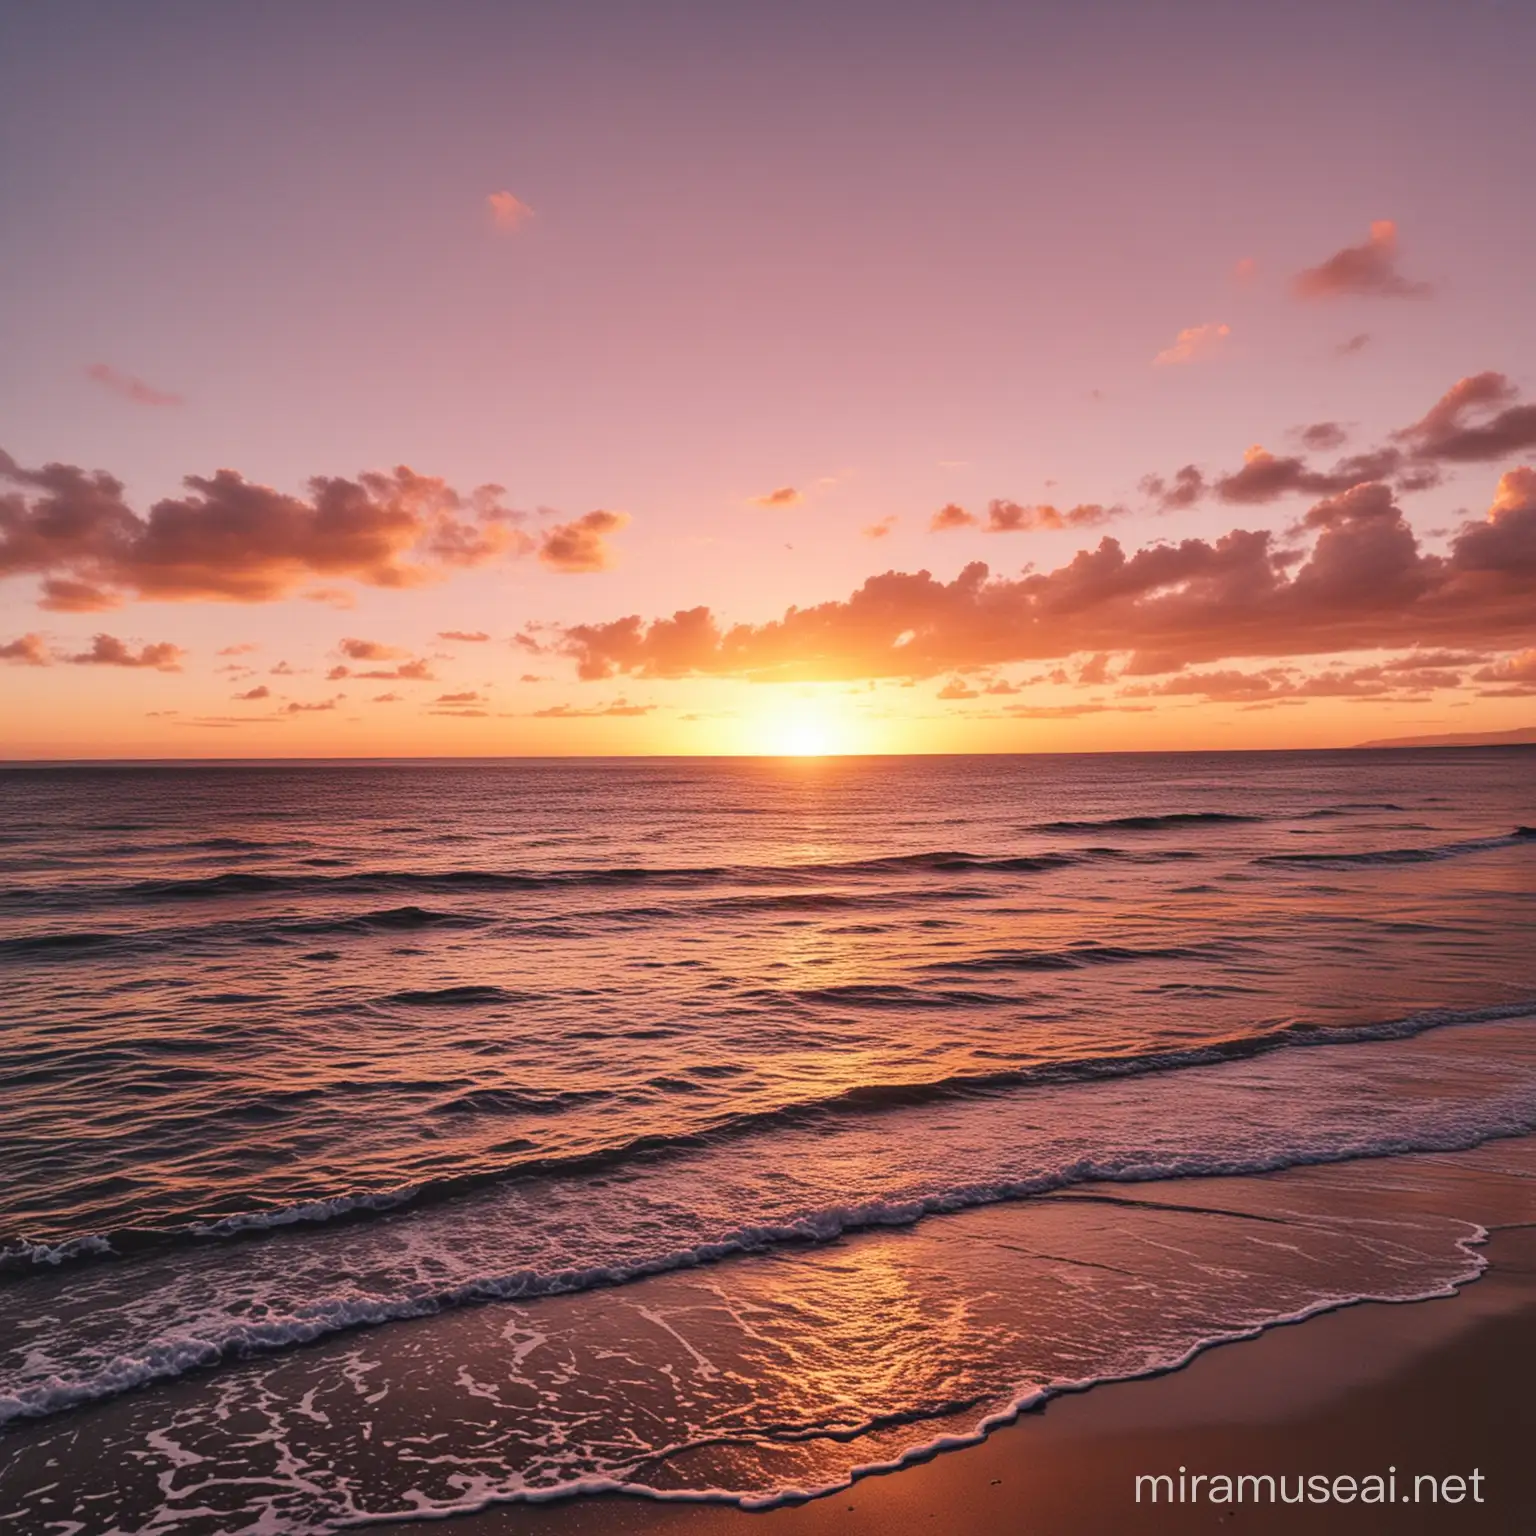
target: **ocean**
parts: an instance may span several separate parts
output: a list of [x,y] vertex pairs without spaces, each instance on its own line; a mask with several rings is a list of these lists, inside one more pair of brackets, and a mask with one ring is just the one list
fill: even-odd
[[[0,779],[0,1517],[29,1532],[309,1533],[606,1488],[768,1507],[966,1440],[1061,1390],[1172,1367],[1202,1347],[1353,1300],[1438,1296],[1476,1277],[1486,1227],[1536,1215],[1536,749],[769,760],[555,760],[404,764],[10,767]],[[85,1471],[56,1472],[84,1444]]]

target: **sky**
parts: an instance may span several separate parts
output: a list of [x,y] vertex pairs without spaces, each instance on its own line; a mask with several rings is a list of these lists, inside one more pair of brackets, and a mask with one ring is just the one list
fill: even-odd
[[0,4],[0,758],[1141,750],[1309,746],[1536,726],[1536,147],[1528,118],[1536,7],[1513,0],[1303,0],[1282,9],[1215,0],[981,4],[496,3]]

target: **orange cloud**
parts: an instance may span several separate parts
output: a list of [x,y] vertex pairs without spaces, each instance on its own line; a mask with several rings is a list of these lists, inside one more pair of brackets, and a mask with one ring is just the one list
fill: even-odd
[[571,522],[555,526],[545,533],[539,547],[539,559],[552,569],[562,573],[583,573],[605,570],[613,564],[614,556],[606,541],[607,536],[625,527],[630,520],[628,514],[596,509]]
[[271,689],[265,685],[259,685],[251,689],[233,696],[236,701],[255,701],[268,699],[271,695]]
[[509,191],[504,190],[490,193],[486,199],[486,205],[495,226],[510,231],[519,227],[534,216],[534,211],[531,207]]
[[1153,357],[1154,366],[1162,366],[1186,364],[1214,355],[1231,333],[1231,327],[1224,323],[1211,322],[1180,330],[1173,344]]
[[1270,531],[1235,529],[1217,538],[1148,546],[1130,555],[1110,537],[1053,571],[997,579],[978,561],[944,584],[925,571],[871,576],[849,599],[789,610],[775,622],[725,626],[704,606],[645,623],[639,616],[567,628],[563,646],[581,677],[723,675],[776,680],[857,680],[882,677],[918,678],[1081,653],[1138,651],[1141,673],[1157,670],[1145,658],[1171,656],[1177,666],[1229,657],[1274,657],[1431,644],[1492,645],[1528,636],[1536,586],[1536,469],[1506,473],[1488,517],[1463,523],[1445,555],[1426,553],[1383,483],[1357,485],[1312,507],[1297,531],[1312,544],[1302,550],[1280,544]]
[[863,536],[873,539],[880,539],[888,536],[898,523],[898,518],[894,515],[888,515],[874,523],[866,525],[860,530]]
[[1050,504],[1026,506],[1007,500],[994,500],[989,503],[986,531],[993,533],[1045,530],[1059,530],[1070,527],[1088,527],[1097,526],[1124,513],[1123,507],[1108,507],[1098,504],[1080,504],[1063,511]]
[[122,397],[139,404],[151,406],[175,406],[184,403],[180,395],[159,390],[137,377],[123,372],[105,363],[94,363],[85,371],[90,379]]
[[973,515],[955,503],[949,503],[933,514],[929,525],[930,531],[939,532],[977,525],[979,520]]
[[1372,222],[1367,240],[1362,244],[1341,249],[1321,264],[1297,274],[1292,283],[1293,292],[1304,300],[1348,296],[1411,298],[1427,297],[1433,290],[1430,284],[1405,279],[1397,269],[1397,228],[1391,219]]
[[164,672],[179,672],[186,653],[183,649],[169,642],[147,644],[136,653],[123,641],[109,634],[99,633],[93,637],[91,649],[67,658],[75,665],[107,665],[131,668],[151,668]]
[[451,631],[438,632],[437,638],[445,641],[469,643],[487,642],[490,638],[489,634],[484,632]]
[[763,495],[750,498],[752,504],[768,508],[796,505],[804,501],[803,493],[794,487],[785,485],[777,488]]
[[585,708],[564,704],[552,706],[531,712],[530,718],[586,718],[609,717],[639,717],[654,711],[656,706],[651,704],[643,705],[631,704],[622,697],[607,705]]

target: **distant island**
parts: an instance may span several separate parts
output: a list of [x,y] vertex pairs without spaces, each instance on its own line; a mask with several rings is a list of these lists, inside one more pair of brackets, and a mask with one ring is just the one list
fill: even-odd
[[1360,743],[1358,748],[1406,748],[1517,745],[1536,745],[1536,725],[1502,732],[1473,732],[1373,740]]

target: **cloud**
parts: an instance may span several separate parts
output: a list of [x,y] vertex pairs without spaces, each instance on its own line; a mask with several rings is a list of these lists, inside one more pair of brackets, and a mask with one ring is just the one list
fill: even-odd
[[317,577],[340,578],[387,589],[415,586],[461,568],[531,551],[534,541],[512,525],[522,516],[501,505],[501,487],[488,485],[466,495],[403,466],[387,473],[365,473],[353,480],[320,476],[309,482],[307,497],[293,497],[248,481],[230,469],[184,479],[185,495],[155,502],[143,516],[128,507],[121,482],[106,473],[55,462],[30,470],[0,452],[0,577],[33,574],[47,578],[44,603],[81,612],[135,597],[154,600],[272,601],[293,595]]
[[138,404],[150,406],[176,406],[185,403],[180,395],[159,390],[138,377],[123,372],[105,363],[98,362],[86,368],[88,378],[114,393]]
[[959,678],[951,680],[938,691],[937,698],[941,700],[968,700],[980,697],[980,690],[973,688]]
[[43,581],[38,606],[44,610],[64,612],[93,612],[110,610],[121,606],[122,600],[119,596],[87,583],[67,578],[50,577]]
[[478,692],[472,690],[462,692],[443,694],[433,702],[440,705],[445,704],[472,704],[484,702],[483,696]]
[[627,514],[603,510],[594,510],[571,522],[557,525],[545,533],[539,547],[539,559],[552,569],[562,573],[584,573],[604,570],[612,565],[614,557],[606,542],[607,536],[626,526],[630,520]]
[[795,487],[786,485],[777,488],[763,495],[750,498],[752,504],[767,508],[797,505],[804,501],[804,495]]
[[1192,463],[1178,469],[1171,483],[1156,475],[1145,476],[1140,483],[1140,490],[1154,501],[1156,512],[1163,513],[1186,509],[1199,501],[1205,493],[1206,485],[1202,472]]
[[929,524],[930,531],[938,532],[977,525],[979,519],[955,503],[949,503],[933,514]]
[[1343,356],[1353,355],[1362,351],[1371,341],[1371,334],[1362,332],[1354,335],[1337,345],[1334,350],[1336,355]]
[[338,695],[330,699],[313,702],[290,702],[284,706],[282,713],[289,715],[295,715],[305,713],[334,711],[346,696]]
[[366,639],[349,637],[341,639],[338,648],[341,653],[350,659],[364,661],[385,661],[396,660],[407,656],[409,652],[380,642]]
[[251,689],[233,696],[236,701],[256,701],[271,698],[271,689],[265,685],[259,685]]
[[221,656],[238,656],[251,654],[259,651],[261,647],[254,643],[241,643],[223,647],[218,650],[217,654]]
[[872,576],[847,599],[789,611],[769,623],[724,625],[703,605],[648,622],[637,616],[567,627],[562,645],[582,678],[732,676],[770,680],[857,680],[882,677],[919,678],[1082,653],[1134,651],[1131,673],[1155,671],[1152,657],[1180,666],[1226,658],[1277,657],[1424,646],[1503,648],[1528,636],[1536,587],[1536,469],[1505,473],[1488,517],[1462,523],[1444,555],[1424,552],[1385,484],[1361,484],[1314,504],[1296,530],[1308,547],[1290,548],[1269,531],[1235,528],[1219,537],[1150,545],[1130,554],[1111,537],[1054,570],[993,578],[984,562],[973,562],[947,583],[923,571]]
[[874,523],[866,525],[861,529],[863,536],[873,539],[879,539],[888,536],[898,523],[898,518],[894,515],[888,515]]
[[1123,507],[1108,507],[1098,504],[1080,504],[1063,511],[1050,504],[1026,506],[1007,500],[994,500],[989,503],[986,531],[993,533],[1044,530],[1060,530],[1065,528],[1097,526],[1125,512]]
[[1397,269],[1397,230],[1393,220],[1380,220],[1372,223],[1367,240],[1362,244],[1341,249],[1318,266],[1304,270],[1293,279],[1292,290],[1301,299],[1318,299],[1349,295],[1400,298],[1426,297],[1433,291],[1430,284],[1406,280]]
[[1239,259],[1235,264],[1233,270],[1233,276],[1237,281],[1246,283],[1251,281],[1257,276],[1259,269],[1259,263],[1256,258],[1250,256]]
[[489,641],[490,637],[488,633],[479,631],[471,632],[452,630],[438,632],[437,638],[444,641],[470,643],[480,643]]
[[[423,657],[400,662],[397,666],[357,671],[345,665],[337,665],[328,670],[326,679],[334,681],[352,678],[363,680],[388,680],[436,682],[437,678],[431,670],[430,662]],[[392,657],[405,654],[384,646]]]
[[[1253,504],[1270,502],[1288,494],[1335,495],[1368,481],[1383,480],[1404,470],[1405,454],[1391,447],[1355,455],[1338,462],[1331,471],[1316,471],[1299,456],[1277,456],[1257,445],[1245,451],[1242,469],[1219,478],[1214,487],[1219,499],[1230,503]],[[1413,488],[1423,488],[1416,481]]]
[[1332,665],[1323,670],[1308,673],[1283,665],[1252,672],[1234,669],[1184,673],[1155,685],[1123,688],[1123,697],[1189,697],[1205,702],[1301,701],[1310,698],[1347,698],[1379,702],[1401,701],[1432,690],[1456,687],[1462,681],[1458,672],[1427,669],[1410,670],[1379,664],[1349,668]]
[[1481,669],[1473,674],[1474,680],[1487,683],[1504,684],[1523,684],[1536,685],[1536,649],[1527,649],[1505,658],[1493,665]]
[[1536,404],[1516,404],[1519,392],[1503,373],[1489,371],[1461,379],[1436,402],[1421,420],[1393,435],[1410,446],[1414,454],[1421,459],[1460,462],[1484,462],[1500,459],[1536,446]]
[[36,633],[26,633],[14,640],[0,646],[0,659],[33,666],[45,666],[50,664],[51,658],[42,636]]
[[1154,356],[1153,363],[1157,366],[1182,365],[1215,355],[1231,332],[1230,326],[1224,323],[1210,322],[1180,330],[1173,344]]
[[392,692],[388,692],[372,697],[372,703],[388,703],[401,702],[404,696]]
[[531,712],[530,718],[584,718],[607,717],[634,717],[646,715],[657,707],[652,704],[642,705],[632,704],[621,697],[606,705],[584,708],[562,703]]
[[487,195],[486,205],[492,220],[496,227],[510,231],[518,228],[534,216],[534,210],[510,191],[502,190]]
[[1348,432],[1341,424],[1331,421],[1322,421],[1297,429],[1295,435],[1307,449],[1319,451],[1331,451],[1340,447],[1347,441]]
[[78,665],[106,665],[130,668],[150,668],[164,672],[178,672],[182,670],[181,663],[186,654],[182,648],[166,641],[145,645],[136,653],[123,641],[109,634],[97,633],[88,651],[67,657],[70,663]]

